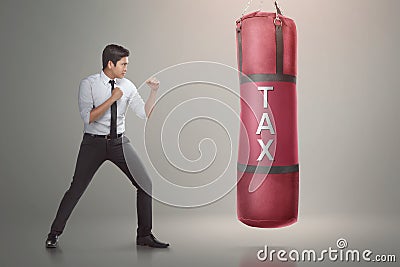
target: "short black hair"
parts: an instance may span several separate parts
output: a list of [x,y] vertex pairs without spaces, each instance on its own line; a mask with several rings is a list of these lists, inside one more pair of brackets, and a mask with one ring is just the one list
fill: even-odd
[[128,57],[130,54],[129,50],[119,45],[113,44],[108,44],[104,49],[102,55],[103,70],[106,68],[109,61],[113,62],[115,66],[119,60],[124,57]]

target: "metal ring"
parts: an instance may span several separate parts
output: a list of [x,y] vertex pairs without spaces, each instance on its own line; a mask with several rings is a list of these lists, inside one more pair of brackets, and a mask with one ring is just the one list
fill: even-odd
[[[282,26],[283,25],[282,20],[278,17],[280,16],[276,16],[274,20],[274,21],[275,26]],[[279,24],[277,24],[277,21],[279,21]]]

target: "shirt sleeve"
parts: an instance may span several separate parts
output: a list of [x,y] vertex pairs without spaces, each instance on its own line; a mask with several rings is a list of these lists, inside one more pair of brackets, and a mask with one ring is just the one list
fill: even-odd
[[147,118],[144,107],[145,105],[145,104],[142,98],[139,94],[135,86],[132,84],[134,88],[129,103],[131,109],[135,112],[138,117],[142,119],[146,119]]
[[79,89],[79,95],[78,100],[80,115],[85,124],[89,124],[90,117],[90,113],[93,108],[93,99],[91,90],[91,86],[89,80],[85,79],[83,79],[80,84]]

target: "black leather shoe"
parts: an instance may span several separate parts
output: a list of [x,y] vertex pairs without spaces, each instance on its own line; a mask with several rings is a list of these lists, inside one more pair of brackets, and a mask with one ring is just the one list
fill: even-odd
[[46,248],[57,248],[58,242],[58,235],[48,235],[46,242]]
[[153,234],[150,234],[150,235],[142,237],[137,237],[136,242],[137,245],[146,246],[157,248],[166,248],[170,245],[167,243],[165,243],[160,241],[155,238]]

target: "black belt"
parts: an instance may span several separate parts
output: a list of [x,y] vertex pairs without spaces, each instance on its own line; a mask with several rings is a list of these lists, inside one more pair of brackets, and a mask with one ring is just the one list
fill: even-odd
[[[96,138],[111,139],[111,135],[110,134],[106,135],[100,135],[88,133],[84,133],[84,135],[90,136]],[[118,138],[122,137],[123,133],[119,133],[121,134],[117,134],[117,138]]]

